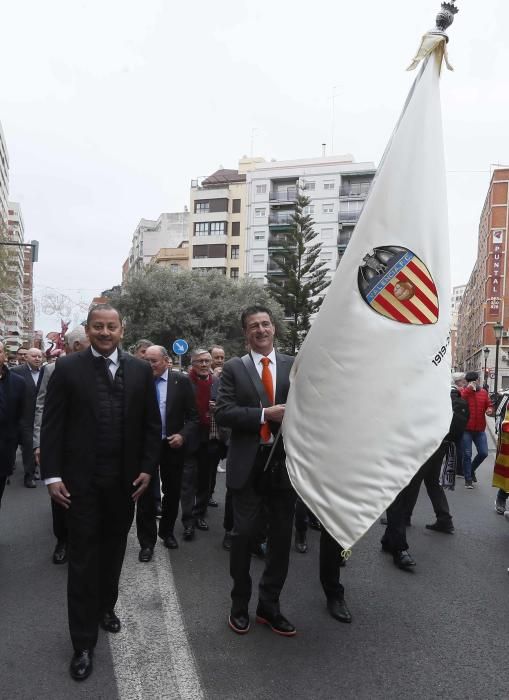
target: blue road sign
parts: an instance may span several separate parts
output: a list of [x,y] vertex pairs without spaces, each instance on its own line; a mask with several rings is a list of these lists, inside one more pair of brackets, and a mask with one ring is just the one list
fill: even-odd
[[182,339],[179,339],[174,341],[172,348],[173,348],[173,352],[177,355],[183,355],[188,351],[189,347],[189,346],[186,340]]

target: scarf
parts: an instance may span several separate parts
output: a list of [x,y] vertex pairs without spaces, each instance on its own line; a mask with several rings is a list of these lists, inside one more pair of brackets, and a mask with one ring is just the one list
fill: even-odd
[[189,372],[189,377],[195,388],[196,401],[199,415],[199,421],[200,425],[208,427],[210,426],[210,411],[209,406],[212,384],[212,375],[209,374],[206,378],[201,378],[193,368]]

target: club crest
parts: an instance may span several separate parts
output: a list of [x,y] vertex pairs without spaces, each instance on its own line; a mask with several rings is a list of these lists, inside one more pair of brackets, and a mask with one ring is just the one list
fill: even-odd
[[365,255],[358,272],[358,284],[360,293],[368,305],[378,313],[392,320],[407,324],[419,325],[434,324],[438,321],[439,307],[437,290],[429,270],[417,256],[406,248],[395,246],[382,246],[374,249]]

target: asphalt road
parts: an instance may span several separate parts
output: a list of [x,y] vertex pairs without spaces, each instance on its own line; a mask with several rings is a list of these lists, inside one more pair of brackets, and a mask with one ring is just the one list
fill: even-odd
[[[49,507],[44,488],[24,489],[19,468],[5,494],[0,519],[0,699],[14,700],[87,698],[217,700],[257,699],[368,700],[451,698],[461,699],[509,698],[506,613],[509,588],[509,523],[493,510],[495,490],[490,486],[493,452],[480,469],[478,488],[466,491],[461,478],[449,499],[457,532],[452,536],[428,532],[423,524],[433,521],[431,507],[423,488],[409,532],[410,551],[418,563],[414,573],[397,570],[389,556],[380,551],[379,541],[383,528],[377,523],[356,547],[342,575],[348,603],[355,620],[349,626],[329,618],[318,579],[318,533],[309,531],[309,553],[302,555],[292,552],[289,578],[282,597],[282,610],[299,629],[296,638],[280,638],[264,627],[254,625],[248,635],[239,638],[226,625],[229,603],[228,555],[222,550],[222,509],[210,510],[210,532],[197,534],[196,540],[171,553],[158,545],[153,563],[138,564],[136,540],[131,536],[125,564],[119,608],[125,627],[120,635],[101,633],[92,677],[82,684],[73,683],[66,672],[71,653],[66,622],[65,593],[66,568],[51,564],[53,542]],[[218,500],[223,501],[224,475],[218,475]],[[255,580],[261,572],[262,562],[253,561]]]

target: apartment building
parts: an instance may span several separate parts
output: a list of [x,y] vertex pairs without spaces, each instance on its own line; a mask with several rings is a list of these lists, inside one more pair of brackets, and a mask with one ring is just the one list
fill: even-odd
[[157,220],[141,219],[133,234],[130,252],[127,260],[124,264],[122,274],[123,282],[127,281],[130,276],[140,271],[151,262],[161,249],[170,248],[178,248],[184,241],[188,241],[190,216],[187,210],[183,212],[162,213]]
[[451,356],[452,370],[457,371],[457,341],[458,327],[459,311],[462,299],[467,285],[460,285],[453,287],[451,298],[451,331],[450,335],[451,339]]
[[[1,123],[0,124],[0,240],[6,240],[7,234],[8,208],[9,178],[9,161],[6,143]],[[4,338],[6,333],[6,320],[4,304],[6,300],[3,295],[4,291],[0,289],[0,338]],[[0,246],[0,280],[3,284],[7,274],[7,246]]]
[[507,246],[509,200],[509,168],[498,168],[493,171],[480,219],[478,238],[477,258],[459,306],[456,358],[456,366],[462,370],[476,370],[482,373],[484,366],[484,348],[488,347],[487,367],[490,375],[490,389],[494,387],[495,349],[495,339],[493,327],[496,323],[502,323],[504,330],[500,348],[498,388],[509,389],[509,294],[506,283],[508,271]]
[[299,193],[310,199],[307,211],[314,221],[314,229],[318,236],[316,240],[322,243],[321,260],[327,264],[329,281],[340,262],[360,214],[376,171],[373,162],[356,163],[351,155],[345,155],[287,161],[276,161],[257,163],[247,172],[246,274],[261,281],[282,273],[270,254],[284,246],[286,233],[293,224],[292,216]]

